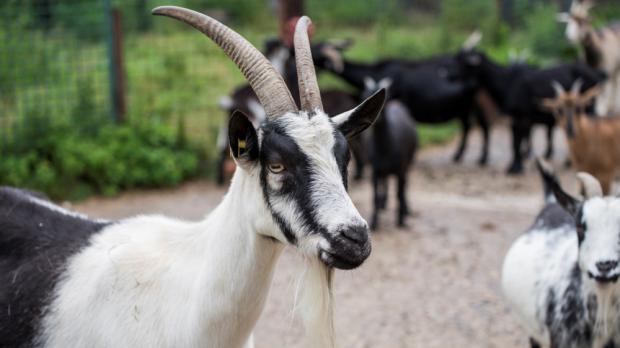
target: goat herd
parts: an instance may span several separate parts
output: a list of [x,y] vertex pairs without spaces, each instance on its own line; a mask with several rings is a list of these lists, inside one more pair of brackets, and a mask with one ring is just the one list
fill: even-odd
[[[285,245],[293,247],[306,263],[300,277],[298,303],[310,345],[317,347],[335,346],[331,289],[334,270],[359,267],[371,253],[369,228],[346,193],[350,148],[356,158],[356,175],[360,175],[366,160],[372,167],[375,196],[371,228],[378,226],[377,212],[386,205],[386,176],[398,176],[398,224],[403,224],[408,211],[405,197],[407,174],[417,150],[416,122],[439,123],[458,117],[464,133],[453,160],[460,161],[465,150],[472,113],[481,126],[485,138],[480,164],[488,162],[489,100],[512,120],[513,160],[508,172],[521,173],[523,156],[529,152],[529,133],[534,124],[546,124],[551,130],[557,121],[567,133],[572,163],[580,172],[584,199],[576,199],[564,191],[546,161],[537,162],[545,187],[546,204],[532,226],[509,250],[501,275],[504,294],[526,327],[532,347],[615,347],[620,344],[620,227],[620,199],[608,195],[620,158],[620,120],[612,115],[619,111],[620,27],[591,28],[587,15],[588,3],[574,2],[570,13],[558,17],[567,23],[567,36],[583,44],[588,64],[576,63],[541,69],[522,63],[500,66],[474,47],[481,35],[472,34],[458,54],[417,61],[390,59],[367,65],[342,58],[347,42],[309,44],[310,19],[302,16],[294,26],[290,48],[279,40],[267,43],[266,57],[239,34],[204,14],[174,6],[157,7],[152,13],[186,22],[215,42],[241,70],[248,83],[220,102],[231,115],[219,142],[237,165],[225,198],[203,221],[192,223],[159,216],[140,216],[117,221],[94,220],[59,207],[37,193],[15,188],[0,188],[0,347],[253,347],[252,331],[264,306],[276,263]],[[319,91],[314,65],[336,74],[360,90],[360,97],[334,90]],[[554,152],[549,138],[547,157]]]

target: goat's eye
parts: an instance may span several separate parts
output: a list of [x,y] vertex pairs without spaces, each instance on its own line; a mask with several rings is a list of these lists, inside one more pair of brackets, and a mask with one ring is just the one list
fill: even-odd
[[283,165],[279,163],[274,163],[276,164],[270,164],[269,163],[268,168],[272,173],[277,174],[282,173],[285,169],[284,165]]

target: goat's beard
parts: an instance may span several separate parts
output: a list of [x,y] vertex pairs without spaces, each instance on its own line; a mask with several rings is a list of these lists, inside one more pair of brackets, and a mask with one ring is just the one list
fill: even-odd
[[295,306],[295,311],[299,311],[301,315],[309,348],[335,348],[335,343],[333,313],[332,290],[333,268],[327,266],[316,257],[304,257],[304,268],[300,275],[296,291]]

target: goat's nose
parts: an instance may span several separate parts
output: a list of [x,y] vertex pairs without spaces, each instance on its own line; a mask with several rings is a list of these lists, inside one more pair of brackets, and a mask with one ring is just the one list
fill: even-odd
[[342,231],[343,235],[348,239],[352,240],[354,242],[361,244],[366,243],[368,240],[369,231],[367,226],[363,225],[364,226],[354,226],[346,228]]
[[618,265],[618,261],[613,260],[610,260],[606,261],[600,261],[596,263],[596,266],[599,271],[600,272],[604,274],[605,274],[615,269]]

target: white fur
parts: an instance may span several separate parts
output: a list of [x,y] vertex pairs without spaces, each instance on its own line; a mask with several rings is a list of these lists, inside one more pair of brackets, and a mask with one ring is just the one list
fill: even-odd
[[242,347],[249,339],[253,327],[263,307],[274,268],[283,245],[263,236],[270,236],[276,228],[264,204],[255,204],[262,201],[262,194],[251,175],[237,169],[230,191],[219,206],[202,222],[189,223],[158,216],[145,216],[128,219],[111,226],[93,238],[91,245],[70,260],[66,274],[55,290],[56,296],[49,308],[50,314],[44,318],[44,328],[38,343],[46,347],[223,347]]
[[558,284],[558,287],[565,287],[567,283],[563,276],[568,273],[573,265],[569,260],[575,260],[577,256],[577,239],[574,229],[561,229],[550,230],[533,230],[519,237],[509,250],[505,258],[502,271],[502,288],[505,296],[517,314],[529,336],[535,339],[544,346],[549,346],[548,333],[544,322],[537,316],[537,312],[540,308],[544,308],[544,301],[547,294],[545,284]]

